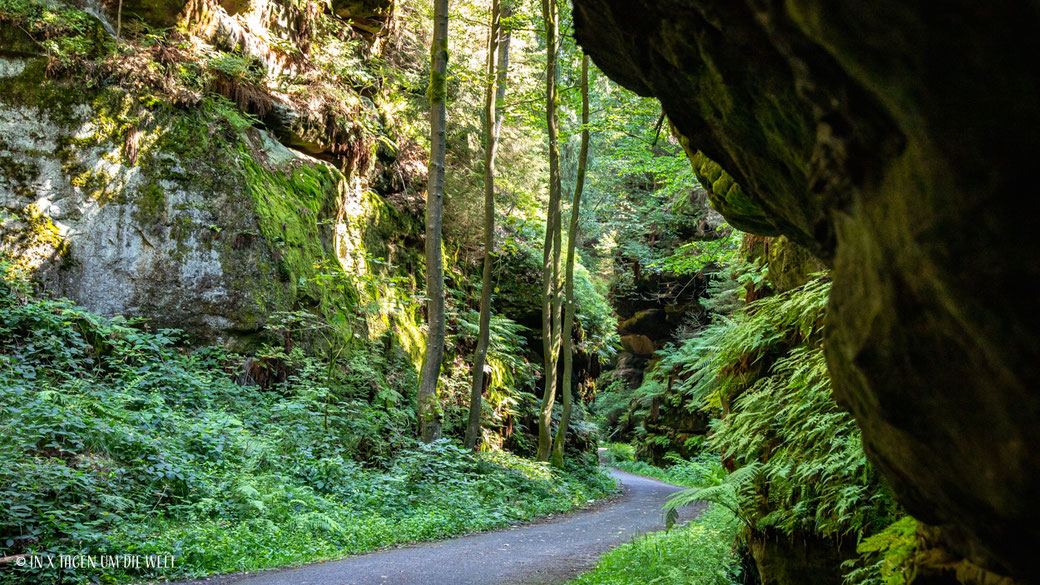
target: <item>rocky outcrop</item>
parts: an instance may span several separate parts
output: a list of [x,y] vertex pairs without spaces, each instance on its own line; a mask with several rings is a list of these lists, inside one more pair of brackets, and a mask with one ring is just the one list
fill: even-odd
[[[123,21],[139,20],[154,28],[165,28],[174,26],[183,20],[185,9],[195,13],[221,11],[232,16],[252,10],[259,13],[288,12],[289,21],[294,17],[293,11],[321,10],[322,3],[307,3],[279,2],[275,0],[102,0],[108,14],[115,15],[121,10]],[[365,32],[376,34],[383,32],[394,16],[394,0],[332,0],[329,5],[333,14],[342,19],[350,21],[354,27]]]
[[844,581],[841,566],[843,562],[856,557],[854,543],[850,541],[842,541],[801,534],[795,536],[779,535],[770,531],[753,533],[749,545],[761,585],[843,585]]
[[331,6],[334,13],[339,17],[350,21],[355,27],[370,33],[381,33],[393,17],[394,7],[394,0],[332,0]]
[[1040,283],[1040,249],[1020,197],[1033,191],[1031,172],[1040,141],[1040,38],[1035,34],[1040,18],[1033,2],[957,3],[940,7],[915,2],[766,2],[699,0],[679,3],[656,0],[574,0],[576,33],[583,47],[607,74],[639,94],[657,96],[696,160],[697,153],[715,162],[741,186],[740,214],[721,204],[719,211],[762,233],[782,233],[832,266],[834,282],[827,325],[827,355],[838,399],[852,411],[863,430],[866,450],[912,515],[939,529],[942,546],[983,569],[1029,582],[1040,579],[1033,552],[1040,542],[1040,504],[1034,496],[1040,477],[1037,425],[1040,403],[1035,381],[1040,377],[1040,308],[1035,290]]
[[[365,324],[373,336],[395,328],[401,345],[416,358],[421,354],[417,307],[394,308],[404,303],[397,293],[372,287],[390,267],[399,266],[405,274],[415,274],[418,246],[401,244],[408,234],[419,233],[417,219],[390,206],[368,190],[363,176],[347,177],[328,164],[282,146],[268,131],[236,125],[204,102],[194,111],[173,111],[120,88],[88,89],[44,78],[45,58],[0,58],[0,254],[8,254],[52,295],[67,297],[97,314],[147,318],[151,327],[184,329],[195,344],[219,342],[244,351],[269,338],[272,313],[302,309],[325,314],[350,313],[360,302],[384,307]],[[319,286],[322,268],[341,263],[350,282]]]

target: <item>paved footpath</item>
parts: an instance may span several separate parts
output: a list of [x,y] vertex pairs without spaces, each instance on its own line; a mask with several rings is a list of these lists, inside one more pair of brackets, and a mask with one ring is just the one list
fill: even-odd
[[[578,574],[593,567],[600,555],[640,534],[664,529],[664,517],[661,508],[668,496],[682,489],[653,479],[613,470],[612,474],[624,484],[623,494],[605,505],[507,529],[366,554],[335,561],[311,564],[293,568],[223,576],[189,583],[211,585],[553,585],[563,583]],[[697,510],[687,510],[682,519],[691,518]]]

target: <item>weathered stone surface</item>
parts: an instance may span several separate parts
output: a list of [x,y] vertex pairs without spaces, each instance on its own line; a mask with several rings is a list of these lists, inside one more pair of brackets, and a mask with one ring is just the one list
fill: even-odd
[[768,532],[755,534],[751,540],[750,547],[758,573],[760,585],[843,585],[844,577],[841,567],[842,562],[856,557],[854,542],[848,541],[826,540],[804,535],[793,537]]
[[631,317],[623,321],[619,326],[619,331],[621,335],[632,334],[637,334],[659,338],[666,338],[671,332],[674,325],[670,325],[667,321],[667,315],[666,311],[660,308],[650,308],[638,311]]
[[1031,175],[1040,146],[1040,39],[1040,14],[1032,2],[928,4],[919,2],[784,2],[700,0],[574,0],[576,35],[605,73],[640,94],[658,96],[679,134],[732,177],[774,230],[809,248],[834,269],[826,348],[837,395],[862,425],[867,452],[891,483],[901,502],[918,518],[940,528],[945,547],[985,568],[1029,582],[1040,579],[1034,552],[1040,542],[1040,454],[1037,427],[1040,403],[1035,380],[1040,379],[1040,246],[1020,197],[1035,190]]
[[720,211],[731,225],[742,231],[768,236],[776,235],[779,233],[760,206],[750,199],[730,175],[723,170],[720,166],[690,144],[689,140],[680,136],[680,140],[694,168],[695,174],[708,193],[710,203],[715,210]]
[[[153,27],[164,28],[176,25],[181,14],[189,0],[122,0],[122,17],[124,21],[138,19]],[[114,22],[120,4],[119,0],[106,0],[105,2],[108,13],[112,15],[111,20]]]
[[[58,238],[25,237],[25,221],[3,223],[4,247],[36,272],[51,294],[70,298],[103,315],[149,316],[157,327],[182,327],[203,340],[225,339],[231,334],[257,331],[262,325],[261,318],[277,303],[254,293],[259,290],[279,290],[277,273],[256,268],[273,265],[270,248],[237,243],[241,234],[256,234],[256,218],[245,204],[244,186],[225,176],[226,183],[201,188],[185,179],[187,164],[198,169],[206,162],[178,160],[174,155],[159,155],[148,165],[123,161],[122,146],[105,140],[95,112],[84,95],[83,102],[63,112],[0,99],[0,161],[0,208],[17,217],[30,205],[54,231]],[[160,166],[166,169],[165,178],[151,175]]]
[[629,387],[634,388],[638,388],[642,383],[646,366],[649,359],[647,355],[637,355],[626,351],[622,351],[617,355],[614,366],[613,375],[617,378],[624,380]]
[[39,54],[39,49],[36,42],[24,31],[20,27],[6,25],[0,26],[0,56],[17,57],[24,57],[35,56]]
[[[85,90],[72,84],[43,80],[44,61],[0,58],[0,251],[13,255],[51,295],[67,297],[98,314],[148,318],[152,326],[184,329],[195,344],[222,342],[243,350],[261,339],[271,312],[306,307],[311,311],[324,309],[311,281],[317,263],[337,261],[359,279],[368,273],[365,254],[387,256],[393,237],[407,222],[370,194],[361,178],[347,179],[323,163],[285,147],[268,134],[252,128],[235,132],[218,118],[203,122],[191,114],[150,109],[122,90]],[[407,338],[416,310],[398,310],[396,324],[373,317],[369,325],[375,332],[395,324]],[[415,335],[401,343],[412,352],[422,340]],[[359,299],[343,298],[340,303],[345,310]]]
[[394,0],[332,0],[332,10],[339,17],[351,21],[354,26],[367,32],[380,33],[386,24],[393,17],[394,7]]
[[656,349],[653,341],[647,335],[631,334],[621,336],[621,343],[624,350],[633,354],[645,356],[652,355]]

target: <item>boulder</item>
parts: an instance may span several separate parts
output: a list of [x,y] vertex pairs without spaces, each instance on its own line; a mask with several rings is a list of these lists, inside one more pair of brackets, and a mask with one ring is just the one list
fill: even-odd
[[664,338],[670,335],[672,327],[668,324],[666,311],[658,308],[649,308],[637,312],[632,317],[625,320],[619,325],[619,331],[622,335],[633,334],[643,335],[654,338]]
[[[301,308],[318,313],[327,290],[318,289],[315,265],[339,261],[350,274],[365,275],[364,253],[390,257],[390,246],[401,251],[394,265],[411,266],[412,252],[394,241],[401,234],[414,233],[414,223],[401,213],[377,223],[369,218],[391,216],[381,199],[369,194],[363,178],[348,178],[325,163],[282,146],[270,133],[253,128],[236,131],[218,118],[202,123],[199,117],[170,108],[156,108],[119,88],[91,89],[76,84],[44,79],[45,59],[17,60],[0,57],[0,252],[15,257],[52,296],[69,298],[101,315],[146,318],[153,327],[185,329],[193,344],[222,343],[243,351],[269,340],[268,315]],[[345,285],[329,306],[351,307],[358,294]],[[394,317],[410,332],[418,311],[396,310]],[[409,354],[418,354],[416,344],[409,340]]]
[[648,356],[654,353],[656,348],[653,341],[645,335],[632,334],[621,336],[621,343],[624,350],[633,354],[644,356]]
[[392,19],[394,11],[394,0],[332,0],[332,10],[335,15],[345,20],[350,20],[355,27],[369,33],[378,33],[382,31],[384,26]]

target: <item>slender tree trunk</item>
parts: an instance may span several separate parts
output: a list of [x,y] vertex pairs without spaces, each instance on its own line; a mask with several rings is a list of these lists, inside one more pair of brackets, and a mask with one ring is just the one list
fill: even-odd
[[448,24],[448,0],[434,0],[434,28],[431,55],[431,80],[429,89],[431,136],[431,161],[429,167],[426,215],[426,237],[425,246],[427,279],[427,318],[428,324],[427,345],[418,394],[418,415],[421,440],[431,442],[440,438],[442,413],[437,390],[444,350],[445,336],[444,291],[441,243],[446,144],[446,93],[448,46],[447,42]]
[[495,218],[494,197],[495,164],[501,120],[501,105],[504,100],[508,63],[509,35],[502,21],[510,15],[509,1],[492,0],[491,19],[489,34],[484,132],[486,142],[484,163],[485,179],[485,205],[484,254],[478,340],[473,363],[473,374],[468,424],[464,443],[466,448],[476,449],[480,434],[480,421],[482,409],[482,396],[485,385],[485,375],[484,371],[489,343],[491,307]]
[[580,203],[586,174],[589,145],[589,118],[588,55],[583,55],[581,87],[582,95],[582,124],[581,145],[568,234],[568,245],[566,261],[565,292],[565,308],[562,327],[563,372],[562,377],[563,407],[560,423],[554,440],[552,456],[552,466],[563,467],[566,436],[572,412],[573,402],[571,383],[573,367],[572,329],[575,315],[574,282],[575,249],[579,234]]
[[559,17],[557,0],[543,0],[542,5],[546,36],[547,57],[546,78],[546,113],[549,142],[550,179],[549,186],[550,193],[546,235],[543,257],[544,298],[543,303],[543,337],[545,368],[545,384],[538,424],[539,430],[537,461],[549,461],[552,445],[551,418],[557,384],[557,368],[561,335],[562,292],[560,282],[562,264],[561,199],[560,156],[558,130],[557,62]]

